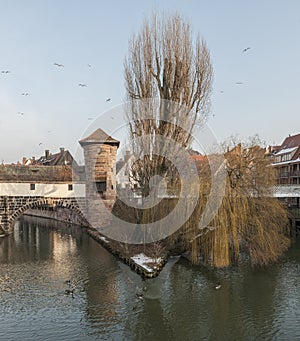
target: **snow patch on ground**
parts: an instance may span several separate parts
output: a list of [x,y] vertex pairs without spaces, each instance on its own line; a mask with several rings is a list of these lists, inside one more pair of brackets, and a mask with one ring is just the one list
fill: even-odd
[[109,242],[104,236],[103,236],[99,237],[99,238],[106,243],[110,243]]
[[141,253],[131,257],[132,260],[137,264],[145,269],[147,271],[152,273],[155,268],[157,263],[158,265],[162,260],[162,258],[161,257],[157,258],[153,258],[149,257],[142,253]]

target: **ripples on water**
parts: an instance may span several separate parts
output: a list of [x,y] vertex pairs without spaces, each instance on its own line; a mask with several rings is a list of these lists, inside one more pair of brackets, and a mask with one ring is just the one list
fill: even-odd
[[[192,266],[185,260],[176,258],[170,259],[160,276],[156,279],[143,281],[125,265],[119,261],[77,227],[70,227],[44,220],[25,217],[17,224],[14,235],[0,239],[0,340],[180,340],[300,340],[300,241],[298,240],[280,262],[263,270],[252,269],[247,266],[215,271]],[[65,294],[65,290],[71,287],[75,287],[74,297]],[[215,290],[214,285],[219,281],[223,284],[220,290]],[[143,299],[137,299],[136,293],[143,293]],[[71,280],[71,286],[65,282]]]

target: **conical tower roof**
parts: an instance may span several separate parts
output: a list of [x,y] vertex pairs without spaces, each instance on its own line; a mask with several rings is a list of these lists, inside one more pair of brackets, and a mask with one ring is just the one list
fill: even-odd
[[120,141],[116,140],[104,132],[102,129],[99,128],[87,137],[79,141],[80,145],[82,146],[90,144],[104,144],[115,145],[119,146]]

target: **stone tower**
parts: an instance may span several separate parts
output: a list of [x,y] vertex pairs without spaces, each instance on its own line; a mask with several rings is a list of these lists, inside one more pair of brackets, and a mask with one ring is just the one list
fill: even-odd
[[79,141],[84,151],[85,167],[86,187],[87,217],[91,225],[96,228],[110,224],[105,206],[110,212],[111,210],[116,198],[116,154],[119,146],[119,142],[108,135],[101,129],[99,128],[89,136]]

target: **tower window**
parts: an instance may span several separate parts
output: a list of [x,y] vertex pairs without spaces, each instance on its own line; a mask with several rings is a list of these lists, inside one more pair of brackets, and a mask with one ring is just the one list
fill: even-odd
[[68,191],[72,191],[73,189],[73,184],[68,184]]
[[30,190],[35,190],[35,184],[30,184]]
[[106,181],[100,181],[102,182],[98,182],[94,183],[96,184],[96,189],[98,193],[99,193],[103,192],[102,193],[106,191]]

